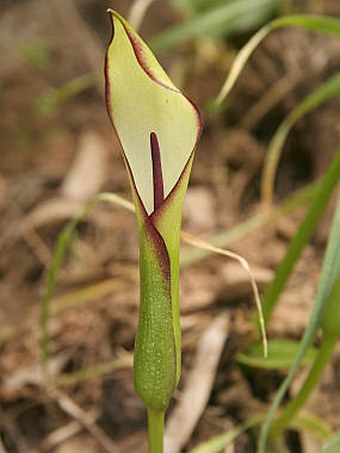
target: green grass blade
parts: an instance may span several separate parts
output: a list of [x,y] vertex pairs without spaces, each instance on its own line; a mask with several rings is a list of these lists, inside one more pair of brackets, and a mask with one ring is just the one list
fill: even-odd
[[265,321],[268,322],[274,307],[293,269],[296,262],[300,256],[305,246],[310,239],[320,218],[326,207],[329,198],[340,179],[340,149],[336,155],[316,194],[314,199],[308,210],[306,215],[301,223],[297,232],[291,241],[284,257],[277,269],[274,278],[266,290],[263,297],[263,308]]
[[324,445],[320,453],[338,453],[340,450],[340,432],[339,432],[330,440]]
[[289,427],[296,430],[308,432],[312,434],[319,439],[323,441],[330,439],[333,433],[331,428],[325,421],[314,414],[309,413],[305,412],[302,412],[293,419],[289,425]]
[[310,112],[328,100],[335,95],[340,92],[340,72],[324,83],[310,94],[295,107],[280,125],[269,144],[262,175],[261,188],[261,194],[262,202],[267,206],[271,206],[273,202],[274,182],[277,169],[284,145],[285,141],[290,131],[297,121]]
[[340,198],[339,196],[337,207],[337,209],[333,223],[325,259],[324,261],[323,268],[318,288],[317,299],[328,300],[330,293],[334,288],[338,288],[339,286],[338,280],[340,279]]
[[[285,394],[306,352],[310,346],[320,325],[323,311],[335,282],[340,275],[340,197],[338,201],[323,263],[322,270],[315,300],[309,320],[308,326],[301,341],[299,350],[296,356],[293,364],[286,378],[281,385],[267,414],[266,419],[262,426],[259,441],[258,449],[259,453],[264,453],[267,439],[272,421],[275,413]],[[337,161],[340,162],[340,151],[336,159],[333,163]],[[337,176],[339,180],[340,171],[338,169]]]
[[264,416],[263,415],[255,416],[246,422],[226,432],[219,435],[213,437],[207,441],[201,444],[189,451],[189,453],[218,453],[221,451],[238,437],[242,433],[250,428],[259,424],[263,420]]
[[273,12],[275,8],[280,2],[280,0],[236,0],[216,7],[182,24],[177,25],[157,36],[151,42],[151,47],[156,51],[164,50],[172,46],[189,38],[197,38],[205,36],[226,36],[233,33],[252,29],[262,23]]
[[[260,342],[255,343],[242,353],[238,353],[235,357],[236,362],[242,365],[263,369],[273,370],[288,369],[292,364],[299,347],[299,342],[291,340],[272,340],[268,342],[268,356],[266,359],[263,355],[263,350],[262,343]],[[311,363],[315,358],[317,352],[315,348],[309,348],[303,360],[303,365]]]
[[291,421],[301,410],[305,405],[310,396],[317,386],[325,369],[331,358],[338,339],[337,336],[325,336],[324,334],[321,346],[309,371],[307,376],[297,394],[289,402],[279,416],[273,423],[271,427],[270,434],[273,439],[279,438]]
[[340,21],[338,18],[325,16],[311,15],[293,15],[289,16],[285,16],[275,19],[271,23],[271,29],[275,29],[287,26],[295,26],[304,28],[311,31],[320,32],[340,36]]
[[58,237],[57,243],[55,249],[51,266],[47,276],[47,281],[42,301],[41,326],[41,350],[42,362],[46,376],[48,373],[47,367],[50,354],[50,344],[48,330],[48,325],[51,314],[51,306],[50,302],[55,289],[57,278],[66,253],[69,248],[75,233],[77,227],[96,202],[96,200],[88,203],[84,208],[80,215],[69,222]]
[[252,54],[265,37],[272,31],[284,27],[290,27],[292,26],[304,28],[311,31],[320,32],[333,35],[340,36],[340,20],[332,17],[311,15],[290,15],[281,17],[270,22],[253,35],[247,43],[242,48],[235,59],[228,75],[216,99],[216,103],[219,105],[224,101],[234,86],[241,72]]
[[97,76],[93,72],[89,73],[86,73],[80,76],[74,78],[68,81],[56,88],[49,88],[43,91],[41,95],[39,95],[34,104],[35,109],[41,114],[46,116],[50,116],[55,113],[56,109],[62,104],[95,85]]
[[132,203],[129,202],[114,194],[108,193],[103,193],[95,197],[85,205],[80,214],[69,222],[60,234],[58,238],[52,262],[47,277],[46,285],[42,300],[42,310],[40,322],[41,336],[40,344],[41,350],[41,358],[43,367],[46,377],[48,376],[48,363],[50,356],[50,343],[48,331],[48,325],[51,315],[51,301],[55,288],[58,275],[65,256],[73,240],[76,229],[79,224],[86,216],[93,207],[100,201],[106,201],[117,204],[124,207],[130,211],[134,209]]
[[340,277],[335,280],[328,302],[325,308],[322,319],[322,323],[321,325],[324,336],[336,337],[340,336]]
[[171,4],[172,3],[183,11],[183,10],[188,12],[191,13],[200,13],[208,10],[214,7],[221,5],[222,3],[226,4],[235,1],[233,0],[171,0]]
[[[258,414],[247,421],[226,432],[213,437],[190,450],[189,453],[218,453],[224,450],[229,445],[242,433],[256,426],[262,422],[265,416],[261,414]],[[313,414],[305,413],[300,414],[291,422],[290,427],[294,429],[297,429],[314,434],[315,436],[324,441],[329,439],[332,434],[330,427],[324,423],[325,422]]]

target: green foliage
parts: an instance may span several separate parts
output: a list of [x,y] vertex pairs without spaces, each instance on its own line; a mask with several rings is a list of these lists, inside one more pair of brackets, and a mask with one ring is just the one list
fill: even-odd
[[48,325],[51,314],[51,307],[50,302],[55,289],[57,278],[66,253],[68,251],[78,225],[81,221],[91,209],[98,199],[89,202],[84,208],[80,215],[67,224],[58,238],[53,257],[52,263],[47,276],[47,280],[42,302],[41,327],[41,345],[42,361],[46,376],[48,376],[48,363],[50,356],[50,343],[48,331]]
[[322,419],[311,413],[301,412],[289,423],[289,427],[296,430],[307,432],[324,442],[332,437],[333,432],[329,425]]
[[301,223],[297,232],[291,241],[284,256],[277,269],[274,278],[267,288],[263,297],[263,307],[265,320],[269,321],[270,316],[287,281],[294,267],[304,248],[312,236],[318,222],[327,205],[328,200],[339,182],[340,176],[340,151],[338,151],[334,159],[330,168],[325,176],[305,217]]
[[[264,415],[260,414],[249,419],[247,422],[240,424],[224,433],[215,436],[193,448],[189,453],[219,453],[225,449],[229,445],[241,434],[247,430],[256,429],[264,419]],[[329,440],[332,436],[332,432],[328,425],[325,424],[324,421],[314,415],[307,413],[302,413],[293,420],[288,427],[309,433],[323,441]],[[339,453],[336,451],[331,451],[327,453]]]
[[227,2],[215,2],[209,3],[201,1],[197,4],[193,1],[190,5],[196,5],[192,8],[201,13],[181,24],[176,25],[154,38],[151,43],[152,48],[157,51],[164,50],[183,41],[191,38],[214,37],[224,37],[249,31],[259,26],[273,14],[280,3],[280,0],[230,0]]
[[192,449],[189,453],[217,453],[221,452],[224,448],[230,444],[243,432],[259,424],[263,420],[263,416],[259,415],[250,419],[246,422],[234,428],[229,430],[229,431],[213,437],[207,441]]
[[[237,354],[235,358],[238,363],[244,365],[251,367],[276,370],[289,368],[291,366],[299,347],[299,342],[291,340],[273,340],[268,342],[268,358],[263,358],[263,352],[262,343],[255,343],[244,352]],[[307,352],[301,364],[307,364],[312,362],[316,355],[316,351],[314,348],[310,348]]]
[[37,70],[43,70],[47,68],[51,61],[50,44],[48,40],[41,38],[28,42],[20,47],[21,54],[24,60],[33,68]]
[[[340,335],[340,277],[336,277],[329,296],[327,305],[326,305],[322,319],[321,325],[324,335],[336,337]],[[340,254],[340,248],[338,253]]]
[[[325,178],[296,235],[292,240],[283,259],[278,268],[273,280],[267,289],[264,296],[264,314],[267,321],[305,245],[309,241],[317,223],[322,214],[330,196],[339,182],[340,170],[340,152],[339,150]],[[283,383],[269,411],[262,427],[259,443],[259,452],[264,452],[271,421],[298,368],[311,344],[321,320],[322,312],[328,304],[332,306],[336,302],[338,289],[336,281],[330,277],[338,266],[334,264],[337,246],[333,227],[323,269],[328,268],[328,271],[323,271],[309,324],[287,377]],[[340,19],[321,16],[283,16],[274,20],[259,30],[239,52],[217,98],[217,103],[221,103],[229,93],[250,56],[263,39],[274,29],[289,26],[298,26],[311,30],[340,36]],[[284,141],[290,129],[297,120],[339,91],[339,76],[338,75],[327,81],[293,110],[274,137],[270,149],[268,167],[272,166],[270,173],[273,182],[277,164]],[[297,402],[288,407],[287,411],[275,427],[276,433],[281,432],[304,403],[317,382],[334,345],[334,337],[327,337],[315,360],[312,371],[297,398]],[[332,332],[336,330],[330,320],[333,316],[325,314],[324,320]],[[328,264],[333,261],[332,271]],[[268,193],[272,193],[272,183]]]
[[229,73],[224,82],[216,100],[217,104],[221,104],[226,98],[234,86],[241,72],[252,54],[267,35],[272,31],[285,27],[299,27],[304,28],[307,30],[329,34],[331,35],[340,36],[340,20],[332,17],[307,15],[293,15],[291,16],[285,16],[275,19],[267,24],[254,34],[245,45],[241,48],[236,57]]
[[306,403],[311,394],[318,384],[326,366],[330,360],[337,340],[337,337],[329,337],[325,336],[322,341],[321,347],[319,349],[311,368],[310,369],[307,377],[296,395],[290,400],[281,413],[273,423],[270,430],[270,435],[273,439],[277,439],[289,425]]
[[196,14],[205,12],[223,4],[229,4],[234,0],[169,0],[176,6],[185,11]]
[[[281,402],[294,376],[314,338],[322,320],[323,313],[327,306],[332,307],[331,302],[329,305],[329,298],[333,296],[332,289],[340,276],[340,200],[339,198],[332,226],[323,263],[320,279],[315,300],[306,330],[300,343],[300,346],[293,363],[286,378],[280,387],[278,392],[269,410],[265,421],[262,426],[259,442],[259,453],[265,452],[266,441],[270,430],[270,426],[276,410]],[[316,358],[313,368],[305,383],[306,387],[302,387],[295,403],[293,402],[292,410],[289,410],[287,416],[282,419],[276,426],[276,431],[280,432],[289,422],[291,418],[302,406],[306,398],[317,383],[317,379],[320,375],[329,358],[337,338],[326,336],[320,352]],[[339,165],[340,161],[340,153],[339,151],[333,162],[333,169],[335,164]],[[339,169],[337,172],[337,181],[339,181],[340,175]],[[330,170],[327,174],[329,178]]]
[[80,223],[97,203],[101,201],[107,201],[122,206],[131,211],[131,203],[124,200],[114,194],[108,193],[101,193],[92,200],[87,203],[79,214],[67,224],[59,235],[55,248],[51,265],[47,275],[46,284],[42,300],[40,327],[41,325],[41,354],[43,367],[45,371],[46,377],[48,374],[48,364],[50,357],[50,340],[48,331],[48,327],[51,315],[51,301],[55,288],[60,269],[64,260],[66,254],[69,250],[77,228]]
[[333,438],[324,445],[320,453],[339,453],[340,449],[340,433],[337,433]]
[[281,124],[270,141],[265,160],[262,176],[261,190],[263,203],[267,205],[271,205],[273,196],[275,175],[277,171],[278,165],[282,152],[284,144],[289,133],[297,121],[309,113],[340,92],[340,74],[335,75],[323,83],[298,104],[289,114]]
[[94,84],[95,80],[95,76],[91,73],[87,73],[66,82],[57,88],[50,88],[44,91],[37,99],[35,103],[35,107],[37,111],[41,114],[45,116],[51,116],[56,113],[59,106],[73,98],[75,96],[83,92],[89,88]]

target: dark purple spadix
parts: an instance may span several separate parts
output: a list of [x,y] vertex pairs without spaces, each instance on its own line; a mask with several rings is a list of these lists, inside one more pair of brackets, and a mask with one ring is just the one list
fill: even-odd
[[157,137],[157,135],[153,132],[151,132],[150,137],[150,142],[152,162],[153,176],[153,184],[154,206],[154,211],[156,211],[162,204],[164,200],[164,190],[161,159],[159,143]]

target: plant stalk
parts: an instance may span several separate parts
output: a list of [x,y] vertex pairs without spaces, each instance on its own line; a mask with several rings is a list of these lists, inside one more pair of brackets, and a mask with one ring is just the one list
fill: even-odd
[[301,389],[295,397],[286,407],[276,421],[274,421],[270,433],[270,437],[274,439],[279,437],[300,409],[302,409],[310,395],[316,387],[325,368],[329,361],[335,346],[338,339],[338,335],[325,335],[323,339],[322,344],[316,357],[313,365]]
[[149,449],[149,453],[163,453],[164,445],[164,425],[165,411],[158,411],[148,407],[148,431]]

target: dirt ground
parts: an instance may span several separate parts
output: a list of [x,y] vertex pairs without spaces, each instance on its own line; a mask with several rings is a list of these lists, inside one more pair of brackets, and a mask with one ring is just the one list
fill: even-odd
[[[0,153],[0,429],[0,452],[147,452],[146,411],[135,395],[132,382],[132,358],[138,311],[138,240],[135,216],[120,207],[100,202],[80,224],[61,270],[52,302],[49,330],[51,349],[49,386],[41,369],[41,303],[56,241],[65,224],[81,212],[84,203],[100,192],[112,192],[129,199],[128,183],[119,148],[107,116],[103,93],[103,61],[110,32],[105,7],[113,6],[127,16],[132,2],[87,0],[71,2],[64,0],[4,0],[0,7],[0,80],[1,84]],[[239,48],[249,36],[241,36],[227,42],[204,39],[185,44],[158,55],[174,80],[201,108],[204,120],[204,132],[198,148],[184,210],[183,229],[208,240],[242,225],[244,221],[262,213],[259,196],[261,171],[269,139],[286,115],[301,99],[340,69],[339,39],[295,29],[286,29],[269,36],[252,57],[230,97],[226,110],[215,114],[210,107]],[[265,410],[287,371],[244,370],[233,357],[254,341],[253,322],[254,304],[247,276],[237,263],[220,256],[199,256],[192,247],[182,244],[181,303],[183,342],[183,371],[180,386],[168,410],[167,441],[177,451],[185,451]],[[340,142],[340,100],[336,97],[297,123],[287,140],[274,189],[276,204],[324,174]],[[334,204],[333,199],[310,245],[306,247],[268,327],[269,338],[299,339],[306,326],[317,283]],[[247,258],[262,292],[271,278],[306,209],[302,207],[225,242],[225,246]],[[340,430],[340,349],[338,349],[307,409],[321,417],[333,430]],[[156,1],[150,8],[140,30],[146,40],[180,18],[179,14],[164,1]],[[286,440],[288,451],[296,453],[318,452],[318,443],[312,436],[291,432]],[[340,6],[336,0],[303,2],[303,11],[340,16]],[[227,452],[250,453],[255,451],[255,434],[251,431],[239,436]],[[291,391],[292,395],[305,370],[301,371]],[[181,401],[192,409],[188,415]]]

